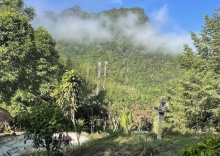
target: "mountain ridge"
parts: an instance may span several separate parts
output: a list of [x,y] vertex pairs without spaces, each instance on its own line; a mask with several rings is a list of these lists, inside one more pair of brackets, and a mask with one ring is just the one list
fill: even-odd
[[87,12],[81,9],[80,6],[76,5],[62,11],[58,13],[51,11],[49,11],[45,12],[45,15],[50,18],[52,19],[56,19],[58,17],[62,17],[69,16],[67,17],[73,16],[78,17],[83,19],[98,18],[102,16],[104,16],[108,17],[112,20],[116,20],[121,17],[124,17],[130,14],[134,14],[138,16],[139,22],[139,24],[143,24],[147,22],[149,22],[149,20],[148,16],[144,13],[144,9],[139,7],[127,8],[121,8],[117,9],[115,8],[108,10],[106,10],[96,13]]

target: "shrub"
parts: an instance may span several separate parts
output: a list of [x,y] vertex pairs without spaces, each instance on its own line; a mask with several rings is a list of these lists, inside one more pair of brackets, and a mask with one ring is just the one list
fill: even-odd
[[35,148],[43,147],[47,150],[47,154],[48,156],[52,154],[59,153],[61,149],[60,144],[58,138],[53,137],[53,134],[58,133],[62,131],[67,129],[70,125],[71,121],[65,116],[63,114],[62,109],[57,106],[53,104],[45,103],[34,106],[32,107],[31,107],[30,111],[24,111],[18,115],[18,121],[25,130],[26,132],[25,136],[26,140],[31,139],[33,139],[33,143]]
[[151,155],[156,155],[160,154],[160,151],[155,144],[151,143],[151,142],[146,140],[143,138],[139,137],[139,140],[137,144],[136,143],[137,148],[135,153],[141,156],[149,155],[153,156]]
[[193,156],[191,155],[196,156],[219,156],[220,154],[220,135],[216,136],[218,137],[210,137],[210,136],[205,138],[200,142],[184,149],[180,150],[179,155],[182,156]]

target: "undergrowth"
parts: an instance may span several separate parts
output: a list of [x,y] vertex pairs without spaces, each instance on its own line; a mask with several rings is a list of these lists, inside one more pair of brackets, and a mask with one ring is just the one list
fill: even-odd
[[[202,139],[201,135],[188,135],[174,134],[168,135],[163,137],[163,140],[156,140],[156,133],[137,134],[125,135],[126,134],[110,135],[105,135],[97,133],[92,134],[88,134],[89,141],[88,141],[80,146],[74,146],[67,148],[63,150],[64,156],[177,156],[180,150],[197,143]],[[34,155],[31,156],[41,156],[40,153]]]

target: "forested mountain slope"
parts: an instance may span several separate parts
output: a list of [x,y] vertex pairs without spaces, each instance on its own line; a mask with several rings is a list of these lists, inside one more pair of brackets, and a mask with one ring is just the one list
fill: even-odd
[[[177,77],[179,71],[178,64],[175,60],[175,54],[170,54],[167,48],[163,48],[163,45],[159,45],[156,49],[147,48],[143,46],[135,44],[123,31],[124,28],[116,22],[118,19],[125,18],[129,14],[139,17],[138,18],[135,24],[137,28],[150,23],[149,22],[148,18],[144,13],[143,9],[139,8],[128,8],[114,9],[95,14],[90,14],[83,11],[78,7],[74,7],[62,12],[60,16],[76,16],[84,18],[99,18],[99,16],[111,17],[107,19],[113,21],[108,25],[102,24],[112,33],[112,38],[106,41],[97,41],[87,44],[67,39],[58,40],[57,45],[57,49],[61,55],[61,62],[68,68],[73,68],[79,71],[84,76],[86,80],[90,80],[94,85],[94,91],[97,83],[105,83],[105,87],[109,99],[114,100],[121,98],[130,99],[127,101],[136,101],[140,104],[145,106],[161,97],[166,88],[166,82],[173,78]],[[98,67],[98,62],[102,63],[101,73],[102,77],[99,81],[97,77]],[[107,69],[107,75],[104,79],[104,62],[108,62]]]

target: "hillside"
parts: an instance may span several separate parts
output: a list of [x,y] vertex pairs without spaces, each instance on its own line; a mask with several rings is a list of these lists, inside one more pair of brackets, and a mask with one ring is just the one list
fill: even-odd
[[[143,46],[135,44],[131,39],[124,34],[121,25],[117,25],[118,23],[111,22],[112,26],[106,25],[107,29],[109,29],[113,36],[110,40],[104,41],[95,40],[91,43],[87,44],[79,42],[62,39],[57,41],[57,49],[61,55],[61,62],[68,68],[73,68],[80,72],[85,78],[94,84],[94,91],[97,83],[105,83],[105,88],[107,91],[107,95],[108,99],[115,100],[122,97],[128,101],[136,101],[137,104],[145,107],[150,104],[155,102],[162,96],[166,88],[166,82],[179,75],[178,64],[175,60],[175,55],[169,53],[167,49],[163,48],[163,45],[159,46],[155,49],[147,48]],[[138,16],[138,21],[135,25],[139,27],[149,22],[146,14],[145,16],[143,9],[139,8],[128,8],[114,9],[95,14],[90,14],[83,11],[78,7],[76,6],[62,12],[61,16],[79,16],[83,18],[93,18],[105,15],[114,21],[126,16],[130,13],[132,13]],[[97,69],[98,61],[102,63],[101,75],[102,75],[101,81],[97,79]],[[104,77],[104,62],[108,62],[106,79]]]
[[[116,42],[112,42],[86,47],[86,46],[71,44],[65,44],[60,41],[57,47],[62,55],[64,54],[68,56],[63,56],[63,60],[66,64],[66,66],[70,66],[82,73],[85,78],[97,84],[97,66],[98,62],[102,62],[103,67],[106,60],[108,63],[108,69],[106,80],[106,86],[116,84],[132,88],[134,92],[138,94],[136,98],[142,98],[143,102],[151,102],[157,98],[163,95],[166,83],[171,79],[176,77],[178,74],[178,65],[175,61],[175,57],[170,54],[156,53],[142,53],[141,50],[135,48],[130,45],[125,43],[119,46]],[[102,76],[102,82],[104,79]],[[102,75],[104,74],[102,71]]]

